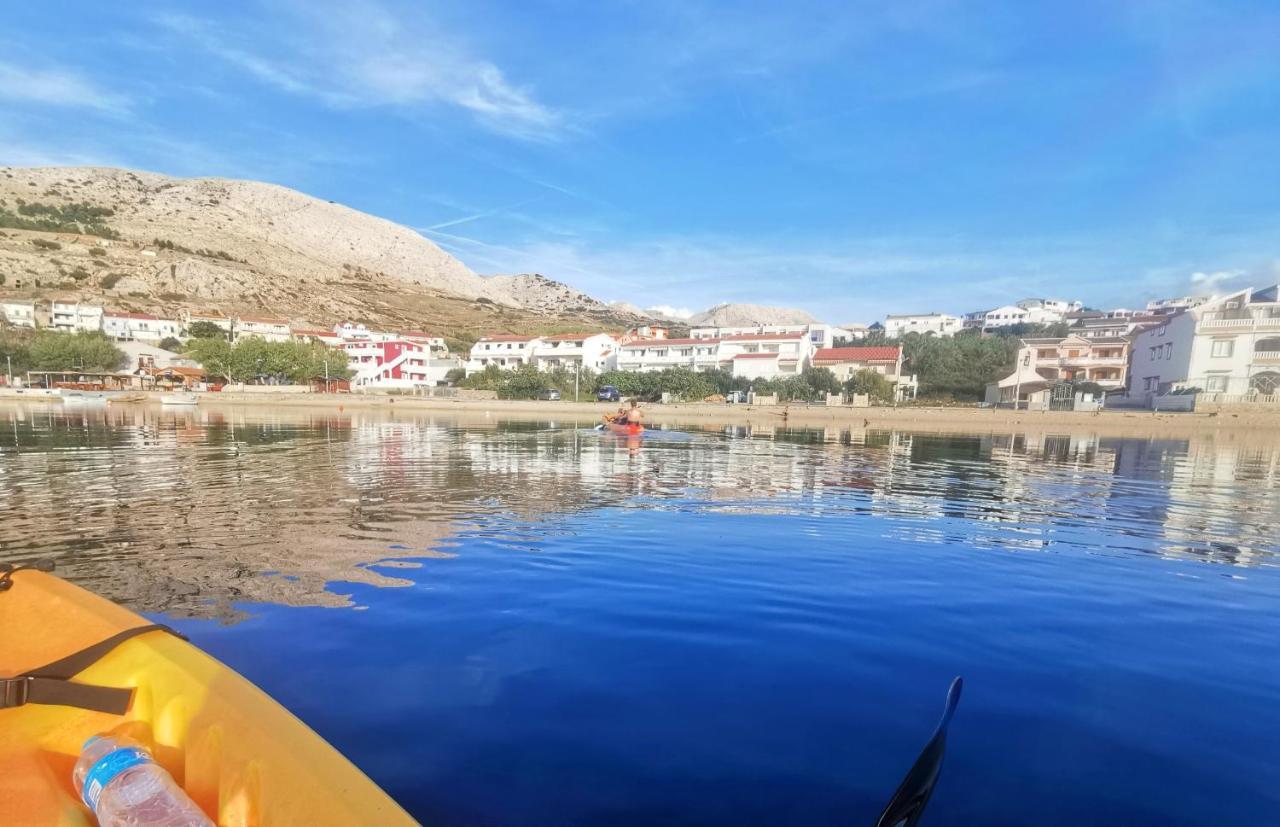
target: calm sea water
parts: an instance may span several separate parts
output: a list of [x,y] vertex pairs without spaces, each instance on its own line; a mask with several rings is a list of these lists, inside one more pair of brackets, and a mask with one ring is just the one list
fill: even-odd
[[149,615],[166,618],[299,714],[422,820],[434,825],[651,824],[870,824],[931,732],[951,676],[967,679],[943,774],[924,824],[1259,824],[1280,822],[1280,438],[1133,439],[1011,434],[942,436],[880,431],[711,429],[664,433],[631,442],[564,423],[409,417],[169,413],[141,408],[72,410],[0,407],[0,560],[54,556],[60,573]]

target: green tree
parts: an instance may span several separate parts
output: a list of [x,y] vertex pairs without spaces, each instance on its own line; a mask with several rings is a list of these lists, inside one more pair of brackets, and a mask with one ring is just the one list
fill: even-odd
[[227,332],[212,321],[198,321],[189,326],[187,332],[189,337],[193,339],[227,339]]
[[47,331],[40,331],[32,338],[29,347],[29,358],[31,369],[48,371],[69,370],[79,370],[99,372],[118,371],[127,364],[128,358],[109,338],[99,333],[76,333],[72,334]]
[[165,337],[159,342],[158,346],[162,349],[176,352],[180,352],[182,348],[182,343],[179,339],[172,337]]
[[844,389],[848,394],[867,395],[872,399],[879,401],[892,401],[894,392],[894,385],[888,378],[874,370],[865,369],[857,372],[845,382]]
[[458,367],[460,368],[454,368],[447,371],[445,379],[451,385],[460,385],[466,377],[466,373],[465,368]]
[[220,377],[233,382],[241,377],[233,376],[232,361],[232,346],[222,338],[193,338],[186,343],[186,355],[198,362],[204,369],[209,377]]

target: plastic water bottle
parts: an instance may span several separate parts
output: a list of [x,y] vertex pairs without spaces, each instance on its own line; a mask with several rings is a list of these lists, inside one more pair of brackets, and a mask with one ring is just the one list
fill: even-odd
[[86,741],[73,772],[73,781],[84,802],[94,813],[101,827],[215,827],[208,818],[164,769],[153,761],[149,753],[137,744],[110,736],[94,736]]

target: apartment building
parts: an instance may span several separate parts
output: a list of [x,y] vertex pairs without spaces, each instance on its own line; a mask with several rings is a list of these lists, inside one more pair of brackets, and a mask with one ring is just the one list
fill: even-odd
[[108,311],[103,315],[102,328],[104,333],[115,340],[123,342],[134,341],[157,343],[166,338],[178,338],[182,331],[182,326],[177,320],[163,319],[149,314],[120,311]]
[[245,338],[258,338],[273,342],[287,342],[292,338],[288,320],[274,317],[262,317],[248,316],[235,319],[234,338],[238,341]]
[[1185,388],[1198,388],[1207,393],[1244,394],[1274,394],[1280,390],[1280,288],[1275,285],[1260,289],[1249,288],[1195,306],[1171,315],[1161,324],[1143,330],[1134,337],[1128,387],[1130,397],[1145,394],[1150,397]]
[[102,330],[104,312],[101,306],[80,303],[72,301],[54,300],[51,305],[50,328],[56,330],[66,332],[98,332]]
[[531,363],[535,344],[541,341],[540,337],[523,335],[494,335],[481,337],[472,347],[466,367],[467,375],[482,371],[492,364],[502,368],[512,368]]
[[34,301],[12,300],[0,301],[0,316],[10,325],[15,327],[32,328],[37,328],[37,306]]
[[902,368],[902,350],[896,346],[854,346],[820,349],[813,354],[812,366],[830,369],[839,381],[843,383],[861,371],[870,370],[883,375],[893,383],[899,399],[914,398],[918,389],[917,376],[904,374]]
[[854,331],[823,323],[802,323],[800,324],[786,324],[714,327],[709,326],[693,327],[690,331],[690,338],[713,339],[722,339],[727,337],[757,335],[803,334],[808,338],[810,345],[813,349],[833,346],[837,339],[852,339],[855,335]]
[[1105,390],[1115,390],[1126,386],[1130,341],[1124,337],[1103,337],[1089,338],[1078,334],[1065,337],[1047,338],[1027,338],[1022,340],[1018,356],[1019,369],[1036,373],[1048,381],[1069,382],[1091,382],[1099,385]]
[[813,350],[809,333],[802,331],[780,333],[755,333],[710,337],[705,336],[680,339],[639,340],[625,343],[620,348],[617,367],[622,370],[646,372],[678,367],[696,370],[723,369],[747,378],[774,378],[798,375],[808,364]]
[[927,314],[906,314],[886,315],[884,329],[888,337],[897,338],[909,333],[915,333],[926,336],[949,337],[963,329],[963,318],[941,313],[929,313]]
[[222,330],[228,339],[232,337],[234,326],[233,320],[229,317],[217,313],[197,312],[188,312],[183,315],[184,331],[193,325],[202,322],[212,324]]
[[560,368],[573,369],[580,367],[599,372],[616,369],[618,356],[618,343],[614,336],[604,333],[570,333],[543,336],[531,352],[532,365],[548,370]]

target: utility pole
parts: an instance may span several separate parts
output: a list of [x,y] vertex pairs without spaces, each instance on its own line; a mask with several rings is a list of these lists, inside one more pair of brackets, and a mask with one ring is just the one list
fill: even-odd
[[12,386],[13,382],[12,369],[12,360],[10,354],[6,354],[7,366],[8,364],[7,373],[7,385]]
[[575,388],[574,401],[579,402],[579,383],[581,368],[581,360],[575,364]]

